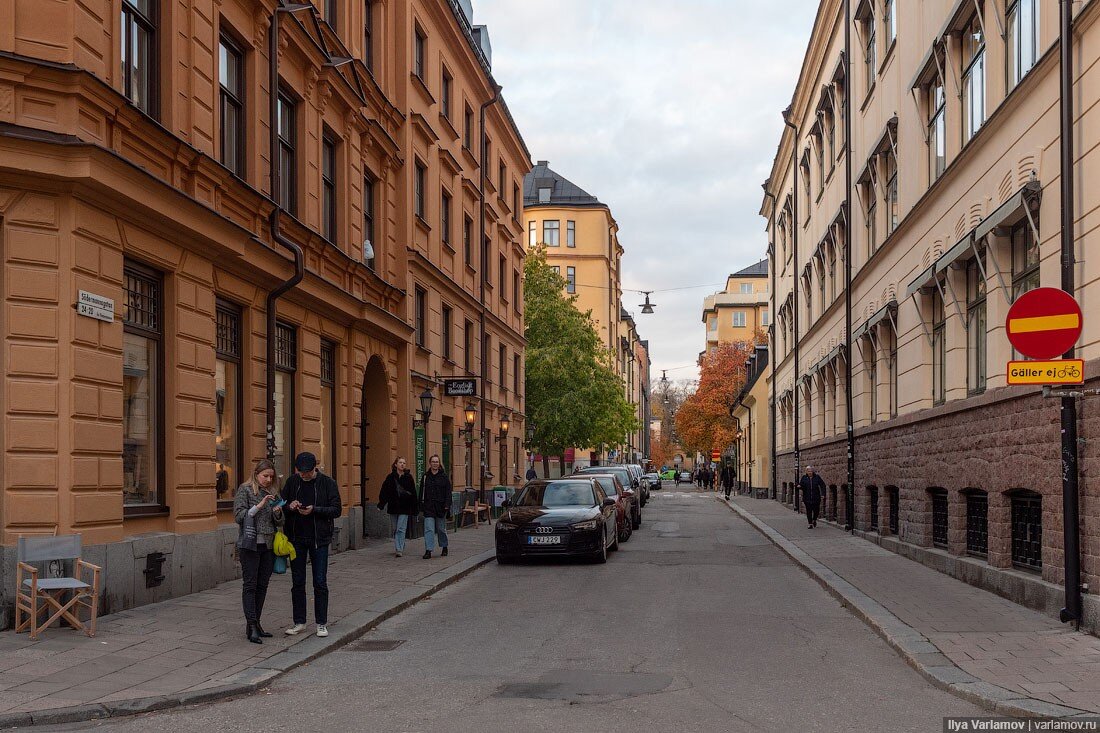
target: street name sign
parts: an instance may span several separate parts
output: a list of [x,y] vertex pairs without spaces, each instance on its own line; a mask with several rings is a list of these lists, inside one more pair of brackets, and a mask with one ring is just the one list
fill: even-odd
[[1007,383],[1014,385],[1067,385],[1082,384],[1084,380],[1084,362],[1080,359],[1063,360],[1009,361],[1007,369]]
[[114,322],[114,300],[81,289],[78,293],[77,314],[110,323]]
[[477,395],[477,379],[445,379],[443,384],[444,388],[444,395],[451,397],[472,397]]
[[1080,306],[1071,295],[1058,288],[1043,287],[1028,291],[1017,298],[1010,308],[1006,318],[1006,333],[1013,347],[1022,355],[1036,359],[1051,359],[1063,355],[1073,347],[1081,334],[1083,317]]

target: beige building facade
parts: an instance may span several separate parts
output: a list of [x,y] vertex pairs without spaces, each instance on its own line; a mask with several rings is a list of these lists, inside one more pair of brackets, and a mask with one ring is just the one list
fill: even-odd
[[[440,383],[448,376],[477,377],[488,430],[471,451],[485,444],[487,473],[514,474],[514,436],[522,435],[522,304],[514,273],[521,270],[519,185],[531,162],[502,99],[487,107],[483,129],[491,145],[481,160],[481,105],[495,97],[487,30],[474,24],[468,1],[327,3],[280,13],[270,0],[116,0],[103,6],[74,2],[0,4],[0,252],[3,258],[4,411],[0,542],[6,559],[20,535],[81,533],[87,558],[106,567],[104,610],[113,611],[207,588],[239,573],[232,552],[238,530],[229,512],[233,491],[271,447],[284,476],[296,451],[311,450],[339,484],[345,508],[336,549],[357,546],[368,531],[388,533],[372,503],[395,455],[413,457],[414,423],[426,389],[436,397],[427,429],[426,453],[449,453],[458,485],[466,465],[461,398],[443,399]],[[269,297],[295,273],[293,249],[300,249],[304,276],[276,300],[276,329],[268,332]],[[274,365],[274,420],[267,418],[268,364]],[[504,415],[510,416],[511,436],[495,441]]]
[[758,333],[767,330],[770,323],[770,306],[768,260],[764,259],[728,276],[723,290],[708,296],[704,300],[702,318],[706,331],[706,354],[710,352],[720,344],[755,341]]
[[772,442],[769,402],[769,381],[767,377],[770,373],[767,346],[761,343],[755,349],[746,366],[746,382],[735,399],[731,411],[740,435],[732,452],[737,469],[738,487],[755,492],[767,492],[771,484],[772,464],[771,446]]
[[[774,286],[772,346],[778,494],[790,502],[800,468],[812,463],[828,484],[825,514],[902,553],[1053,613],[1062,605],[1063,562],[1062,497],[1058,400],[1043,399],[1037,388],[1006,385],[1006,362],[1013,358],[1003,324],[1013,298],[1035,287],[1060,285],[1059,3],[1034,0],[940,0],[918,3],[877,0],[852,1],[851,54],[844,56],[844,2],[821,2],[761,209],[767,223]],[[1095,55],[1100,52],[1100,6],[1086,1],[1075,14],[1076,296],[1087,314],[1100,294],[1100,263],[1087,256],[1093,237],[1095,130],[1090,121],[1100,88],[1093,79]],[[1097,428],[1086,400],[1080,409],[1082,578],[1092,589],[1085,597],[1086,623],[1096,626],[1100,552],[1100,487],[1089,476],[1100,455],[1091,437]],[[1100,377],[1100,326],[1086,318],[1077,354],[1086,360],[1087,385]],[[855,478],[850,506],[845,500],[848,449],[853,450]],[[851,283],[845,277],[845,257],[850,259]],[[852,135],[846,143],[846,110]]]

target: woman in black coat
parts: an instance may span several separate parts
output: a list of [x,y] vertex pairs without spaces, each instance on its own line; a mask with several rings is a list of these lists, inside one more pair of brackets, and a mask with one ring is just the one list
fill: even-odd
[[378,505],[379,510],[385,509],[390,516],[394,531],[395,557],[401,557],[404,550],[406,534],[410,520],[419,513],[419,503],[414,482],[404,457],[398,457],[391,467],[391,472],[384,481],[381,487]]
[[425,550],[424,559],[430,559],[438,536],[442,556],[448,556],[448,537],[446,529],[447,520],[452,510],[452,485],[447,473],[443,470],[439,455],[432,455],[429,460],[429,470],[423,475],[422,486],[423,499],[422,508],[425,520]]

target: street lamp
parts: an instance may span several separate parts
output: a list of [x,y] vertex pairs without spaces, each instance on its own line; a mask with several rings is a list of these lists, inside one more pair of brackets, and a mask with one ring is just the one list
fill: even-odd
[[644,304],[640,304],[642,314],[653,314],[654,312],[655,305],[650,302],[650,296],[653,291],[639,291],[646,296]]
[[528,422],[525,432],[526,442],[529,445],[533,443],[535,431],[535,427],[532,423]]
[[476,421],[477,409],[476,405],[468,404],[464,410],[464,419],[466,427],[465,430],[468,436],[470,436],[469,440],[472,442],[472,432],[475,421]]
[[429,421],[432,412],[434,400],[434,395],[430,388],[426,388],[423,393],[420,394],[419,398],[421,406],[421,411],[425,424]]
[[510,423],[510,416],[508,413],[504,413],[500,420],[500,438],[502,439],[506,438],[509,431]]

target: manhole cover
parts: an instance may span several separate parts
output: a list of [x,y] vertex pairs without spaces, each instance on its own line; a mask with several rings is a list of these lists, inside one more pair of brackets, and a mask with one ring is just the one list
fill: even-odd
[[349,645],[346,649],[347,651],[366,652],[379,652],[392,651],[405,642],[405,640],[390,640],[370,639],[368,640],[361,640]]

